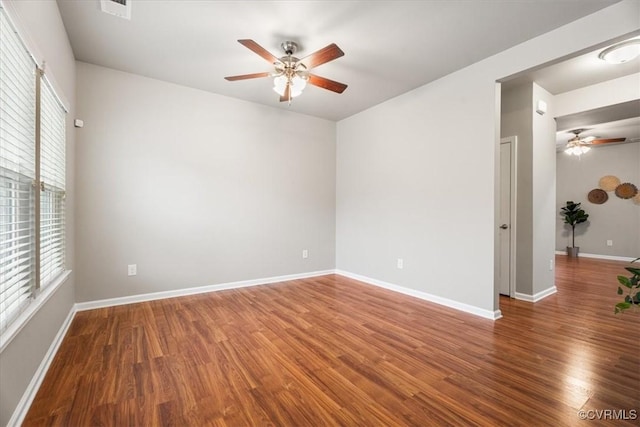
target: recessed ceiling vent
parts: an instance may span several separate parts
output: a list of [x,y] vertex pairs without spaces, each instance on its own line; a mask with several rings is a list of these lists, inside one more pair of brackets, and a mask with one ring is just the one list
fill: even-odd
[[131,0],[100,0],[102,13],[103,12],[123,18],[129,20],[131,19]]

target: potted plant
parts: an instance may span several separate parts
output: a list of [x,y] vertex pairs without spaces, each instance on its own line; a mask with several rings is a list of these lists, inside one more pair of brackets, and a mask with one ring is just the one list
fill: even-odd
[[561,208],[560,216],[561,214],[564,218],[564,223],[570,225],[572,230],[572,247],[567,246],[566,250],[569,257],[577,257],[579,252],[579,247],[575,247],[575,228],[577,224],[586,222],[589,216],[584,210],[580,208],[581,203],[575,203],[572,201],[567,201],[566,206]]
[[[635,305],[640,304],[640,268],[628,267],[624,268],[632,274],[631,278],[621,275],[617,276],[619,283],[623,286],[619,286],[617,291],[618,295],[625,295],[623,301],[616,304],[615,309],[615,313],[617,314],[629,309]],[[636,258],[633,262],[640,260],[640,258]]]

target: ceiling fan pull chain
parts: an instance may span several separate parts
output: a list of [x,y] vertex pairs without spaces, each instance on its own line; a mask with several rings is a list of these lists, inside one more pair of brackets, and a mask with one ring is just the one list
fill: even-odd
[[291,67],[292,59],[292,52],[290,49],[288,52],[287,77],[288,93],[288,106],[292,105],[291,104],[292,96],[291,97],[292,91],[292,71]]

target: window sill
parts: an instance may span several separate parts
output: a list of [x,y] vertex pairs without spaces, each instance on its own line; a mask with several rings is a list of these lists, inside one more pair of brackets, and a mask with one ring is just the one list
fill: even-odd
[[72,271],[70,270],[66,270],[61,274],[50,284],[43,290],[36,297],[24,310],[9,326],[0,336],[0,355],[9,344],[20,332],[27,324],[30,320],[61,286],[66,282]]

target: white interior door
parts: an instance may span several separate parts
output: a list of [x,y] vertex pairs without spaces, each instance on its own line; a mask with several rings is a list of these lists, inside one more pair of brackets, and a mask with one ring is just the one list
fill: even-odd
[[511,141],[500,143],[500,206],[499,221],[500,225],[499,236],[499,269],[498,273],[499,289],[500,294],[511,296],[511,280],[512,276],[511,271],[511,209],[512,181],[511,172],[512,146]]

